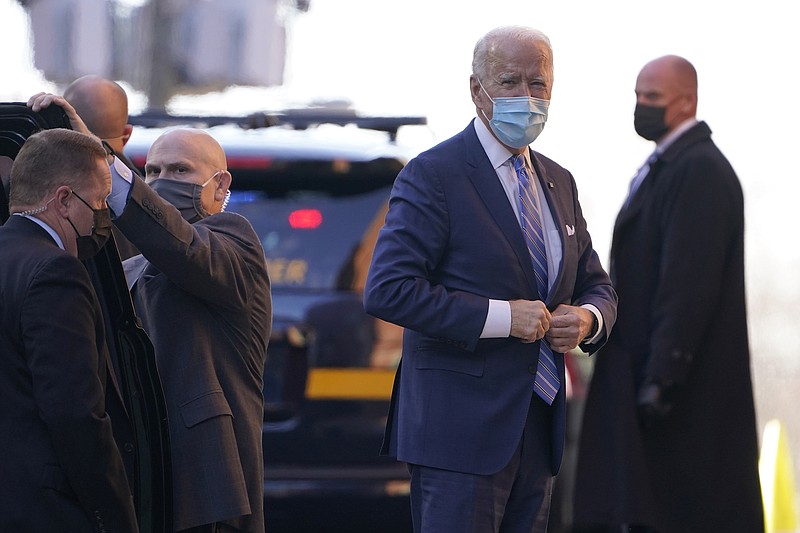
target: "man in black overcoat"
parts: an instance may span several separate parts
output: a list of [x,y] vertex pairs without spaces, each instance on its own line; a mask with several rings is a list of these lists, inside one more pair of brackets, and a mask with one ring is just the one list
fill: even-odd
[[745,298],[743,193],[735,171],[714,143],[707,123],[696,121],[697,77],[694,67],[682,57],[666,56],[647,63],[637,77],[635,123],[637,134],[656,143],[654,152],[632,183],[631,192],[617,218],[612,240],[610,272],[619,297],[618,320],[605,347],[598,354],[585,410],[576,479],[575,523],[606,526],[592,531],[633,531],[667,533],[758,533],[765,529],[758,474],[758,445],[751,377]]

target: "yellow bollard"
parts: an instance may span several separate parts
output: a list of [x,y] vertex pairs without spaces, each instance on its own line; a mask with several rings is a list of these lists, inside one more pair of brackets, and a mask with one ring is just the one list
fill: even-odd
[[759,463],[759,472],[764,506],[766,533],[797,532],[797,512],[792,460],[785,432],[779,420],[773,419],[766,424],[763,435]]

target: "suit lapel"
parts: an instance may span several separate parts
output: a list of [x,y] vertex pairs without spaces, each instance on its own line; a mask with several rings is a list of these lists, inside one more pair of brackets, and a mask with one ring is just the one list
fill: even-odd
[[465,148],[465,160],[470,168],[467,172],[468,178],[475,188],[488,210],[514,251],[524,272],[529,285],[538,293],[533,266],[524,240],[519,222],[516,217],[503,188],[480,143],[474,130],[474,126],[470,124],[464,132]]
[[629,221],[635,218],[645,203],[648,193],[657,177],[662,165],[662,160],[658,159],[651,166],[647,174],[643,179],[638,189],[628,203],[622,207],[615,223],[615,228],[622,226]]
[[646,204],[649,194],[657,181],[669,179],[669,173],[667,169],[672,161],[686,149],[695,144],[710,139],[711,131],[706,122],[700,121],[685,132],[679,137],[661,154],[644,179],[640,187],[627,206],[622,208],[615,223],[614,233],[637,215]]
[[550,179],[543,165],[535,153],[529,147],[529,155],[538,180],[538,185],[544,193],[555,227],[558,232],[561,243],[561,248],[562,254],[560,263],[557,270],[556,277],[552,284],[552,288],[548,293],[548,303],[551,296],[557,292],[556,288],[560,285],[563,275],[567,248],[566,246],[564,232],[560,229],[565,227],[565,222],[563,218],[563,208],[561,205],[562,196],[554,180]]

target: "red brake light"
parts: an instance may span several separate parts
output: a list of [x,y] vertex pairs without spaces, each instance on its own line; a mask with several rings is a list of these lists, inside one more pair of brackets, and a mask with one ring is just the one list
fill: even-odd
[[289,214],[288,221],[291,227],[295,229],[315,229],[321,225],[322,221],[322,215],[320,211],[316,209],[300,209],[294,211]]

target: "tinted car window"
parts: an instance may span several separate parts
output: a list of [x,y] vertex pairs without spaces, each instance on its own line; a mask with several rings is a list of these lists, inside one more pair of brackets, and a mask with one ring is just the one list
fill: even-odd
[[312,290],[348,290],[359,289],[361,271],[356,263],[366,234],[375,221],[381,219],[389,192],[389,186],[375,190],[344,195],[334,195],[326,191],[301,190],[275,196],[266,191],[236,191],[232,194],[228,209],[247,217],[259,233],[268,263],[273,290],[285,289]]

